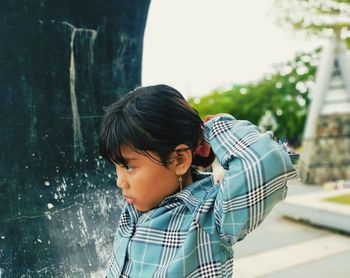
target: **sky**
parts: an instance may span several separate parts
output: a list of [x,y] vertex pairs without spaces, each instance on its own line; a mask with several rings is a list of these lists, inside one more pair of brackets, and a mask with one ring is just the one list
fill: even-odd
[[323,44],[319,40],[307,41],[301,39],[281,28],[275,22],[275,17],[271,14],[274,0],[152,0],[150,6],[145,30],[142,69],[142,86],[162,83],[175,87],[187,98],[191,96],[196,97],[205,95],[217,88],[226,88],[234,84],[260,80],[271,68],[273,64],[284,62],[293,59],[296,53],[302,51],[308,51]]

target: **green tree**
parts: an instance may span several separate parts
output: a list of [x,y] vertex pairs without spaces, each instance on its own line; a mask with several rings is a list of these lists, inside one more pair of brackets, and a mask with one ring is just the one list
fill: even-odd
[[194,106],[202,117],[209,114],[213,114],[225,112],[232,114],[238,119],[246,119],[257,125],[267,110],[272,112],[278,124],[275,134],[278,138],[284,138],[289,142],[294,145],[300,144],[301,140],[308,107],[310,102],[310,89],[313,85],[314,75],[319,59],[320,48],[313,52],[309,53],[300,53],[291,61],[275,65],[272,73],[266,74],[259,82],[252,82],[247,84],[233,85],[231,89],[222,91],[218,90],[200,98],[189,98],[189,102]]
[[[291,144],[300,145],[311,97],[309,89],[313,86],[315,73],[319,60],[320,49],[316,49],[313,53],[300,53],[291,61],[276,65],[273,74],[267,74],[259,82],[242,85],[235,85],[228,91],[216,91],[202,98],[190,99],[190,103],[198,110],[201,115],[228,112],[238,118],[247,119],[257,124],[266,111],[271,111],[279,125],[274,134],[278,137],[285,137]],[[350,47],[350,34],[348,30],[350,26],[350,0],[276,0],[273,11],[278,25],[294,32],[308,36],[317,36],[330,37],[335,36],[339,39],[345,39]]]
[[350,25],[350,0],[297,0],[293,1],[287,0],[275,0],[274,11],[278,25],[283,27],[288,30],[296,31],[307,36],[329,37],[338,34],[341,38],[345,39],[350,36],[348,32]]

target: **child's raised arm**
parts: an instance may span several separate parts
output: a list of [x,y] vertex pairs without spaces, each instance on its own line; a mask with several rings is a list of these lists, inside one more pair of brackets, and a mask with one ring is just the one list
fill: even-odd
[[259,225],[275,204],[285,198],[287,193],[287,188],[286,184],[287,180],[296,176],[296,172],[292,164],[286,151],[276,142],[272,138],[272,133],[261,134],[258,128],[247,121],[236,120],[232,115],[225,114],[213,118],[206,122],[204,126],[204,132],[205,140],[209,143],[215,154],[220,164],[227,170],[224,178],[220,184],[220,189],[215,201],[214,211],[216,228],[218,229],[221,238],[233,244],[237,241],[242,239]]

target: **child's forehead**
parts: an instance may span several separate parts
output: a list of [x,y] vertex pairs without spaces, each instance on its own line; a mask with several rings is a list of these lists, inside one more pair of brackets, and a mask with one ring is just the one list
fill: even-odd
[[153,151],[149,151],[139,150],[131,146],[124,145],[120,147],[120,152],[124,160],[129,161],[134,160],[138,160],[138,161],[147,159],[148,160],[151,158],[158,160],[159,160],[159,155]]
[[126,159],[134,157],[138,157],[138,156],[142,155],[142,151],[136,149],[130,146],[126,145],[122,145],[120,148],[120,152],[123,158]]
[[120,152],[123,158],[127,160],[138,159],[147,156],[146,153],[146,151],[140,150],[137,149],[132,146],[124,145],[123,144],[120,148]]

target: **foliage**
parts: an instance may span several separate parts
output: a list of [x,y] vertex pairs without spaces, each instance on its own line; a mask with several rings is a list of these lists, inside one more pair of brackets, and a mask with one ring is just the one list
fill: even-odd
[[279,138],[283,138],[293,145],[300,145],[304,126],[310,101],[310,88],[312,87],[316,68],[319,58],[320,48],[311,53],[299,53],[293,60],[286,63],[275,65],[272,73],[267,74],[259,81],[246,84],[234,85],[228,90],[216,90],[208,95],[198,98],[189,98],[189,102],[196,108],[202,118],[206,115],[226,112],[231,114],[238,119],[246,119],[257,125],[266,111],[271,111],[277,122],[277,128],[274,134]]
[[350,205],[350,194],[345,194],[343,195],[337,196],[335,197],[331,197],[324,200],[327,201],[343,204]]
[[[293,60],[283,64],[275,65],[273,73],[267,74],[260,81],[247,84],[234,85],[228,90],[217,90],[208,95],[201,98],[189,98],[190,102],[199,112],[202,117],[208,114],[214,114],[224,112],[230,113],[239,119],[247,119],[257,125],[265,113],[270,110],[277,123],[275,134],[278,138],[283,138],[296,146],[300,145],[310,100],[310,90],[314,83],[314,77],[320,54],[320,48],[311,53],[300,53]],[[275,0],[274,10],[278,25],[308,36],[312,35],[329,37],[336,36],[344,40],[350,49],[350,0]]]
[[288,0],[275,0],[274,10],[278,25],[284,27],[289,30],[293,30],[306,35],[313,35],[329,37],[335,34],[344,39],[350,36],[348,30],[350,26],[350,0],[296,0],[292,1]]
[[261,132],[265,132],[270,131],[268,130],[274,131],[279,127],[275,118],[270,110],[267,110],[263,116],[261,118],[258,125],[259,125]]

